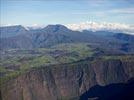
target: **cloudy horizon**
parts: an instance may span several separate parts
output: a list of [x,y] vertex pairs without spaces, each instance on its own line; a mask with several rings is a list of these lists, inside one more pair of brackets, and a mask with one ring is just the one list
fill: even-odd
[[[81,31],[85,30],[94,31],[109,31],[117,33],[117,32],[121,32],[130,34],[134,35],[134,25],[125,24],[121,23],[117,23],[101,22],[88,21],[84,22],[76,23],[64,24],[60,24],[63,25],[70,29],[74,31]],[[42,25],[35,24],[31,25],[21,25],[26,28],[25,29],[29,30],[27,29],[41,29],[47,26],[48,25],[57,25],[55,24],[46,24]],[[16,26],[21,24],[7,24],[9,25],[4,25],[1,27],[12,26]]]

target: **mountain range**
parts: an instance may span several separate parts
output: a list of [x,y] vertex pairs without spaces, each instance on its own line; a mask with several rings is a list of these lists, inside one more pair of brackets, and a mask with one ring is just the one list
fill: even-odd
[[78,31],[74,31],[62,25],[56,24],[58,25],[49,25],[43,28],[37,29],[28,29],[20,25],[0,27],[0,32],[1,30],[0,36],[1,34],[0,41],[0,46],[1,50],[10,49],[29,49],[50,47],[56,45],[56,44],[69,43],[91,43],[92,46],[96,46],[103,49],[116,51],[128,53],[134,53],[134,36],[129,34],[121,33],[117,33],[106,31],[98,31],[94,32],[89,30]]

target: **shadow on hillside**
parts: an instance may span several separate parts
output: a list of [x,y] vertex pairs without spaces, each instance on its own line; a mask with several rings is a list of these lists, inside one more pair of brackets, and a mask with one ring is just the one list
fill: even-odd
[[97,85],[91,88],[80,96],[80,100],[91,100],[89,99],[94,100],[134,100],[134,79],[129,80],[127,83],[125,83],[112,84],[105,86],[101,86]]

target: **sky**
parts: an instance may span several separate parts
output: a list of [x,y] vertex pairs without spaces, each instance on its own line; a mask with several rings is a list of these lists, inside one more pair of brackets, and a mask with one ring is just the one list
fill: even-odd
[[64,24],[77,23],[89,21],[100,22],[119,23],[130,24],[134,25],[134,0],[1,0],[0,7],[0,14],[0,24],[3,25],[8,25],[10,24],[12,25],[19,24],[27,26],[25,25],[38,25],[57,24]]

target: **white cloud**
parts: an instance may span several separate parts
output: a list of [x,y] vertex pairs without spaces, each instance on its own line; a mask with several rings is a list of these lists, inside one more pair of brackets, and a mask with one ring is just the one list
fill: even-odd
[[1,27],[10,26],[15,26],[20,24],[13,24],[7,23],[9,24],[2,24],[0,25]]
[[108,11],[114,13],[129,14],[134,14],[134,8],[124,8],[120,9],[115,9]]
[[100,30],[105,31],[120,32],[122,32],[132,34],[134,35],[134,25],[123,24],[117,23],[108,23],[106,22],[100,23],[89,21],[91,22],[84,22],[76,24],[70,24],[66,25],[69,29],[79,31],[87,30],[96,31],[102,31]]
[[26,28],[29,30],[29,29],[33,29],[33,30],[37,29],[41,29],[45,27],[47,25],[39,25],[35,23],[35,24],[24,26]]

